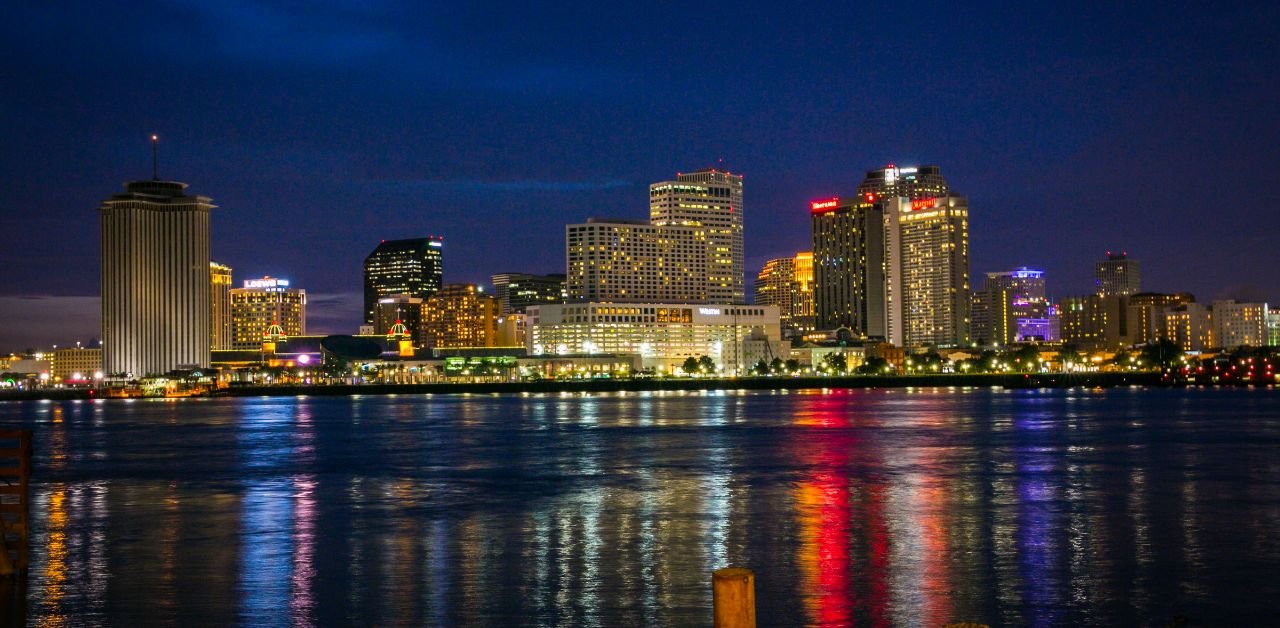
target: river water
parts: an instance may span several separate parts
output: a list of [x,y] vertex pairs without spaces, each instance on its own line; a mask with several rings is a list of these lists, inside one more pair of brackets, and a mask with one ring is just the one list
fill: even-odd
[[933,625],[962,620],[999,625],[1164,625],[1180,614],[1196,625],[1271,625],[1280,606],[1280,400],[1277,391],[1239,389],[971,390],[937,388],[845,391],[383,396],[0,403],[0,427],[32,426],[36,450],[30,571],[23,613],[35,625],[473,625],[674,626],[711,624],[710,572],[732,564],[754,569],[759,625]]

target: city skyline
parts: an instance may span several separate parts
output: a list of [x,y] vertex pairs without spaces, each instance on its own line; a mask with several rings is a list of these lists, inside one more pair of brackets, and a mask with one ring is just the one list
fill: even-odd
[[[75,45],[16,26],[50,21],[54,9],[23,6],[8,26],[6,71],[22,89],[11,102],[0,157],[13,182],[0,218],[0,249],[9,272],[0,288],[0,319],[21,332],[0,336],[0,349],[88,340],[97,325],[97,232],[92,207],[107,190],[151,174],[150,133],[160,135],[159,177],[184,181],[217,199],[211,257],[251,276],[284,276],[308,287],[314,329],[340,332],[358,323],[361,258],[376,241],[440,234],[449,240],[448,282],[486,283],[493,272],[561,273],[563,225],[602,215],[643,220],[649,184],[700,168],[719,167],[749,178],[744,270],[752,277],[766,260],[808,249],[808,201],[850,194],[868,168],[938,163],[974,205],[969,276],[1026,265],[1047,270],[1054,297],[1090,293],[1094,260],[1106,250],[1126,250],[1142,263],[1144,290],[1193,292],[1200,301],[1243,291],[1274,302],[1280,294],[1280,279],[1265,271],[1280,263],[1265,234],[1280,231],[1264,182],[1252,174],[1275,158],[1276,129],[1249,123],[1272,113],[1273,89],[1242,90],[1275,68],[1277,61],[1243,44],[1260,36],[1278,9],[1266,6],[1170,15],[1134,6],[1089,9],[1077,18],[1054,7],[938,9],[930,23],[942,37],[980,28],[991,35],[956,57],[891,36],[914,19],[887,13],[856,15],[865,36],[859,44],[830,37],[844,16],[786,15],[764,5],[725,20],[727,31],[752,35],[748,43],[673,42],[662,48],[614,32],[503,43],[527,23],[545,24],[561,18],[555,9],[516,16],[460,7],[462,23],[485,24],[483,51],[433,27],[427,15],[408,9],[344,9],[314,24],[330,47],[302,42],[304,35],[271,19],[198,4],[182,11],[121,10],[117,32],[145,34],[89,38],[102,24],[68,17],[58,30]],[[723,59],[759,70],[720,76],[692,71],[687,62],[701,58]],[[1204,198],[1246,198],[1227,220],[1203,221]],[[218,45],[196,46],[163,35],[191,22]],[[660,22],[661,10],[620,9],[639,32]],[[797,70],[775,73],[757,48],[773,50]],[[466,58],[471,73],[449,74],[445,61]],[[1173,64],[1158,41],[1184,41]],[[132,58],[149,57],[147,80],[138,80]],[[581,25],[604,25],[620,16],[589,14]],[[433,53],[401,67],[405,53],[428,49]],[[1213,243],[1199,256],[1182,252],[1195,243]],[[777,27],[763,32],[751,26],[764,16]],[[933,86],[914,79],[915,72],[939,77]],[[826,37],[839,50],[810,44]]]

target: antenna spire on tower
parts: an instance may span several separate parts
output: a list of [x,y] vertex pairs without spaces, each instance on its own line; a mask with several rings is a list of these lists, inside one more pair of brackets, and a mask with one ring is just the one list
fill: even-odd
[[155,134],[151,134],[151,139],[153,150],[153,180],[158,180],[158,136]]

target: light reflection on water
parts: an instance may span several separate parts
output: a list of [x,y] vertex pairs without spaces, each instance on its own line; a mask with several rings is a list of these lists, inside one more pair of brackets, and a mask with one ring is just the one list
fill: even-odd
[[1014,391],[915,389],[880,391],[641,393],[610,395],[432,396],[0,404],[0,424],[30,424],[36,431],[32,559],[25,614],[34,625],[477,625],[510,624],[596,626],[705,624],[709,619],[709,572],[730,563],[755,568],[761,625],[938,625],[955,620],[998,625],[1163,624],[1179,613],[1203,624],[1257,623],[1271,613],[1280,565],[1280,456],[1280,397],[1266,390]]

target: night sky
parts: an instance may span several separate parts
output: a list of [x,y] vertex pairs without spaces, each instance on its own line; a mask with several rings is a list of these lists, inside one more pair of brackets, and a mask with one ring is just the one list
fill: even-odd
[[7,7],[0,29],[0,166],[0,351],[87,339],[97,335],[98,204],[128,180],[150,177],[150,133],[160,134],[160,174],[215,200],[213,258],[233,266],[236,280],[267,274],[289,278],[309,292],[312,331],[352,332],[360,319],[361,262],[379,240],[439,234],[445,238],[445,280],[484,282],[496,271],[563,272],[564,225],[594,216],[647,218],[647,184],[710,165],[744,174],[748,283],[765,259],[809,249],[808,199],[852,192],[868,168],[936,163],[971,206],[971,269],[975,276],[1024,264],[1047,269],[1050,293],[1059,297],[1090,291],[1093,261],[1109,250],[1126,250],[1143,264],[1144,289],[1280,301],[1280,194],[1280,56],[1274,50],[1280,3],[1107,3],[1092,9],[1034,3],[968,8],[949,3],[636,3],[541,4],[316,2],[278,4],[222,1],[126,4],[26,2]]

